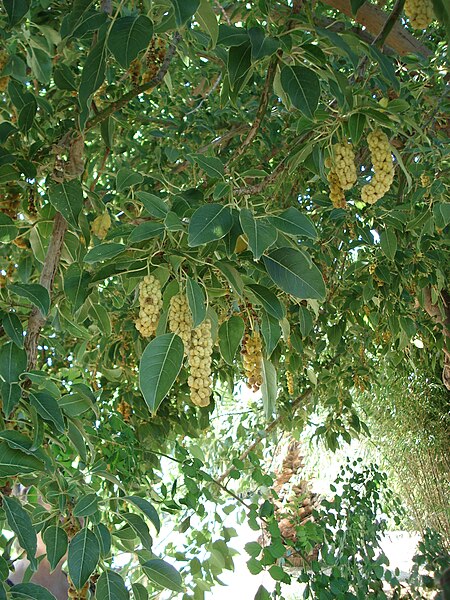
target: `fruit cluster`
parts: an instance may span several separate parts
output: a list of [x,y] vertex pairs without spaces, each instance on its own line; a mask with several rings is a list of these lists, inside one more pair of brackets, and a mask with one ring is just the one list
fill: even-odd
[[191,339],[191,333],[193,325],[192,318],[187,299],[185,295],[181,294],[177,294],[171,298],[170,303],[168,317],[170,331],[178,335],[183,342],[185,355],[187,355],[189,350]]
[[424,187],[429,187],[431,183],[430,177],[425,173],[422,173],[420,177],[421,186]]
[[247,380],[247,386],[255,392],[260,389],[262,382],[262,344],[260,335],[255,331],[252,336],[246,334],[243,340],[241,353],[242,357],[244,370]]
[[196,328],[192,332],[188,356],[188,361],[190,368],[190,375],[188,378],[188,383],[190,390],[190,397],[193,404],[200,407],[208,406],[210,402],[211,388],[211,357],[213,344],[211,334],[211,321],[205,320]]
[[294,379],[293,375],[290,371],[286,371],[286,379],[288,394],[291,396],[295,395],[294,394]]
[[[7,51],[3,50],[0,50],[0,73],[2,72],[7,63],[9,59],[9,55]],[[9,80],[9,76],[2,76],[4,77],[0,77],[0,93],[5,91],[7,87]]]
[[139,316],[135,323],[136,329],[140,332],[143,337],[149,337],[155,334],[162,306],[162,298],[160,282],[152,275],[147,275],[141,282],[139,286],[140,291],[139,296],[140,307]]
[[388,138],[385,133],[378,129],[369,134],[367,138],[373,166],[374,174],[370,182],[362,188],[361,197],[364,202],[369,204],[373,204],[383,197],[387,192],[392,184],[394,176],[394,165],[391,152],[391,148]]
[[406,0],[404,6],[405,13],[409,20],[411,26],[415,29],[426,29],[433,20],[435,15],[434,14],[432,0]]
[[332,152],[332,156],[325,160],[325,166],[330,169],[327,178],[330,185],[330,200],[335,208],[344,208],[346,205],[344,191],[352,188],[357,179],[357,175],[355,161],[355,157],[352,144],[348,143],[338,143],[333,145]]
[[[155,40],[155,38],[152,38],[144,59],[146,67],[144,72],[141,77],[141,83],[144,84],[150,82],[157,74],[164,60],[166,52],[165,45],[162,39]],[[147,93],[151,93],[151,89],[146,92]]]

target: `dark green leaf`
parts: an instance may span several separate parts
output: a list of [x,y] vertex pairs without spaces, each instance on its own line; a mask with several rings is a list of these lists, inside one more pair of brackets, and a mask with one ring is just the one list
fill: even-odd
[[36,457],[11,448],[9,444],[6,442],[0,442],[0,471],[3,477],[10,477],[33,473],[44,470],[44,464],[38,459]]
[[77,88],[74,75],[72,71],[68,66],[62,63],[55,67],[53,77],[56,87],[62,90],[72,91],[76,91]]
[[177,335],[173,334],[165,334],[155,338],[149,343],[145,349],[140,362],[139,373],[139,386],[146,402],[152,414],[155,414],[159,406],[172,387],[182,366],[184,351],[183,343]]
[[116,178],[116,188],[119,193],[135,185],[142,183],[144,177],[139,173],[127,168],[121,168],[118,172]]
[[351,140],[354,145],[358,144],[361,138],[365,128],[366,124],[366,117],[364,113],[360,112],[352,114],[349,118],[348,123],[348,129]]
[[55,526],[50,526],[45,529],[42,537],[46,546],[47,558],[50,564],[51,572],[55,569],[67,551],[68,541],[68,537],[65,531],[61,527]]
[[[14,181],[19,179],[19,174],[9,163],[4,165],[0,166],[0,184],[4,184],[9,182]],[[8,231],[11,233],[11,230]]]
[[97,494],[93,493],[89,493],[79,499],[74,508],[73,511],[74,516],[79,517],[86,517],[91,515],[95,513],[98,509],[98,498]]
[[279,215],[270,218],[271,223],[278,229],[283,232],[290,235],[315,239],[317,238],[317,232],[313,223],[309,217],[301,213],[298,209],[293,207],[289,208]]
[[148,45],[153,33],[153,25],[149,18],[141,14],[136,16],[127,16],[117,19],[112,26],[108,39],[108,47],[116,59],[123,68],[127,69],[132,61],[136,58],[140,51],[144,50]]
[[239,46],[233,46],[229,49],[228,54],[227,68],[230,86],[231,90],[239,90],[242,86],[247,75],[251,67],[251,56],[252,48],[249,43],[245,43]]
[[137,506],[151,522],[154,526],[158,533],[159,533],[161,525],[158,513],[151,503],[145,499],[138,496],[128,496],[123,499]]
[[183,26],[195,13],[199,9],[200,0],[171,0],[174,7],[176,24],[179,27]]
[[152,216],[159,219],[164,219],[169,211],[169,207],[163,199],[153,194],[147,192],[139,191],[136,193],[136,197],[141,201],[144,206],[145,210]]
[[135,600],[148,600],[149,598],[147,589],[141,584],[139,583],[132,583],[132,588]]
[[270,360],[263,358],[261,366],[262,378],[261,392],[262,396],[265,417],[268,421],[272,416],[275,411],[277,395],[277,372]]
[[86,59],[82,72],[79,90],[79,100],[82,110],[85,110],[88,106],[90,98],[103,82],[105,77],[107,48],[106,47],[106,37],[102,34],[92,49]]
[[75,312],[80,308],[90,293],[89,284],[91,279],[89,273],[81,268],[77,263],[73,263],[67,270],[64,277],[64,291],[68,299],[72,305]]
[[35,78],[41,83],[48,84],[50,81],[52,73],[52,61],[50,56],[44,51],[39,48],[30,47],[27,56],[27,62],[33,73]]
[[351,4],[352,14],[355,15],[356,15],[360,7],[364,5],[365,4],[367,0],[351,0]]
[[2,399],[2,407],[4,415],[8,418],[12,412],[19,403],[21,398],[22,391],[20,385],[17,383],[7,383],[0,380],[0,396]]
[[252,51],[252,62],[256,61],[273,54],[277,51],[280,45],[278,41],[270,37],[266,37],[263,29],[259,27],[253,27],[248,30],[248,33],[250,39]]
[[321,274],[317,267],[301,252],[292,248],[281,248],[273,251],[263,258],[267,271],[272,280],[285,292],[297,298],[306,299],[315,299],[324,300],[326,292],[325,285]]
[[78,230],[78,219],[83,206],[83,194],[81,182],[75,179],[50,186],[49,193],[49,199],[51,204],[59,211],[72,227]]
[[303,337],[308,336],[313,327],[313,320],[310,312],[305,306],[299,306],[299,325],[300,331]]
[[274,226],[264,218],[255,219],[251,211],[247,209],[242,209],[240,212],[240,222],[243,231],[247,237],[249,246],[253,253],[255,260],[259,260],[265,250],[271,246],[277,240],[277,232]]
[[139,515],[132,513],[120,513],[120,515],[132,528],[138,537],[142,544],[144,548],[151,551],[153,543],[149,531],[148,527],[144,520]]
[[7,312],[3,318],[2,323],[4,329],[6,333],[11,339],[19,348],[23,348],[24,339],[23,336],[23,330],[22,325],[20,320],[16,314],[12,312]]
[[255,595],[254,600],[270,600],[271,596],[264,586],[260,585]]
[[77,589],[81,589],[94,571],[98,563],[100,556],[100,548],[98,540],[94,533],[86,528],[76,534],[69,544],[68,551],[68,558],[67,560],[69,575]]
[[94,532],[98,540],[100,545],[100,549],[101,557],[104,558],[108,557],[110,555],[111,545],[111,535],[107,527],[102,523],[98,523],[100,524],[94,526]]
[[15,225],[13,220],[8,216],[0,211],[0,242],[8,242],[13,240],[17,237],[19,229]]
[[48,290],[40,284],[29,284],[17,283],[9,286],[9,290],[19,296],[29,300],[41,311],[43,315],[47,315],[50,308],[50,296]]
[[29,9],[30,5],[30,0],[3,0],[3,4],[7,13],[8,17],[8,23],[10,27],[16,25],[25,16]]
[[219,326],[219,347],[222,358],[229,364],[232,365],[234,361],[236,353],[241,343],[245,329],[245,325],[243,319],[238,316],[233,316]]
[[27,357],[25,351],[12,342],[8,342],[0,347],[0,376],[4,382],[9,383],[18,382],[20,374],[25,371],[27,364]]
[[49,591],[43,587],[37,584],[31,583],[20,583],[13,586],[10,591],[12,600],[56,600],[54,595]]
[[315,73],[306,67],[294,66],[284,66],[281,71],[281,84],[293,105],[303,113],[307,117],[312,119],[317,108],[321,92],[319,79]]
[[124,244],[116,243],[104,243],[98,245],[94,247],[86,254],[84,258],[84,262],[91,264],[108,260],[110,260],[125,251],[127,248]]
[[66,394],[61,397],[58,403],[60,408],[66,415],[70,417],[74,417],[78,416],[82,414],[92,407],[92,402],[85,396],[79,393],[75,392],[74,393]]
[[279,320],[283,318],[285,314],[285,310],[283,305],[277,297],[271,290],[264,286],[256,284],[251,284],[246,286],[247,289],[250,290],[257,299],[262,305],[265,309],[267,313]]
[[211,47],[214,48],[217,42],[218,37],[219,33],[219,27],[217,17],[212,5],[210,4],[209,0],[200,0],[200,5],[196,13],[196,18],[200,24],[201,28],[209,34],[211,38]]
[[280,339],[281,335],[281,329],[278,320],[273,317],[269,315],[264,311],[262,315],[261,324],[261,332],[264,340],[266,353],[269,358],[277,345]]
[[[26,551],[28,560],[30,561],[32,570],[35,571],[37,568],[37,562],[35,557],[37,549],[37,536],[30,517],[18,499],[14,497],[3,495],[3,507],[5,511],[7,520],[9,527],[17,536],[18,541],[21,547]],[[31,456],[23,455],[29,459],[33,459]],[[2,468],[1,472],[4,477],[4,472]]]
[[129,600],[129,593],[122,578],[119,574],[109,570],[103,572],[97,582],[95,599],[99,600]]
[[200,246],[209,242],[223,238],[230,230],[233,224],[233,220],[230,208],[228,206],[224,206],[217,204],[207,204],[197,209],[192,216],[189,224],[188,237],[188,242],[190,247]]
[[386,257],[391,260],[394,260],[397,250],[397,238],[394,229],[386,229],[381,233],[380,238],[380,243],[381,249]]
[[202,323],[206,316],[206,301],[205,294],[202,287],[194,280],[188,277],[186,283],[186,293],[190,310],[193,318],[193,327],[195,328]]
[[63,432],[65,431],[65,424],[61,410],[57,401],[51,394],[46,391],[40,392],[30,393],[30,403],[37,411],[39,415],[45,420],[53,423],[58,431]]
[[133,230],[128,238],[128,243],[136,243],[157,237],[161,236],[164,232],[165,228],[163,224],[149,221],[140,224],[136,227]]
[[168,563],[160,559],[152,559],[142,564],[142,568],[144,572],[151,581],[161,587],[166,588],[179,593],[183,592],[182,581],[181,576],[175,568]]
[[217,44],[227,47],[234,46],[239,46],[245,43],[249,43],[249,37],[248,33],[246,29],[242,27],[237,27],[221,24],[219,27],[219,36],[217,42]]
[[214,178],[222,178],[224,175],[224,168],[223,164],[221,160],[215,157],[210,157],[204,156],[200,154],[195,154],[191,156],[199,166],[209,177]]

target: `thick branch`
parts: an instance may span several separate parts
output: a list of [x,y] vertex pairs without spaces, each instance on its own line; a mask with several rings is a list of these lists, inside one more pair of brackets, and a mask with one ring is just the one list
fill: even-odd
[[[64,240],[64,236],[68,225],[62,215],[58,212],[55,216],[51,241],[48,248],[40,279],[40,284],[48,290],[50,295],[52,290],[54,278],[57,270]],[[25,348],[28,360],[28,370],[32,370],[36,367],[37,353],[37,348],[41,330],[46,321],[40,310],[34,307],[29,317],[25,342]]]
[[[322,2],[341,12],[365,27],[369,33],[376,37],[380,34],[389,18],[389,14],[381,10],[371,3],[367,2],[361,6],[356,15],[352,13],[350,0],[322,0]],[[386,38],[385,43],[399,54],[404,55],[412,53],[428,57],[432,55],[431,51],[423,45],[412,35],[397,22],[393,26],[391,31]]]
[[381,30],[374,40],[373,45],[380,48],[383,46],[388,36],[392,30],[401,14],[406,0],[397,0],[397,1],[392,11],[389,16],[386,20]]
[[[431,290],[431,288],[427,287],[423,291],[423,308],[433,320],[441,325],[443,334],[447,341],[450,339],[450,295],[445,291],[441,292],[444,308],[444,315],[437,304],[433,304]],[[444,347],[444,363],[442,376],[442,380],[446,388],[450,390],[450,350]]]
[[[258,434],[258,436],[248,448],[239,456],[239,460],[245,460],[248,456],[259,444],[262,440],[266,438],[268,434],[279,426],[283,421],[286,415],[280,415],[270,423],[262,433],[263,434]],[[309,388],[292,403],[290,417],[294,415],[296,411],[301,405],[306,400],[311,396],[312,390]],[[228,478],[234,467],[231,467],[221,474],[219,478],[214,481],[218,484],[221,483]]]
[[163,62],[159,70],[153,79],[145,83],[135,87],[126,94],[117,100],[111,103],[103,110],[91,119],[87,121],[85,129],[88,130],[92,128],[99,123],[105,120],[111,115],[125,106],[132,100],[139,95],[159,85],[163,80],[168,70],[176,51],[176,47],[181,39],[179,32],[175,32],[173,39],[167,51]]

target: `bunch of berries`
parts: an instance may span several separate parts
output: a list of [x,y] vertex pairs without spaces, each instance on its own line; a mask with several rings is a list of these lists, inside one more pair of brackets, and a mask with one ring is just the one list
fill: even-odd
[[374,174],[370,182],[362,188],[361,197],[364,202],[369,204],[373,204],[383,197],[391,187],[394,176],[394,165],[390,146],[388,138],[385,133],[378,129],[369,134],[367,138],[373,166]]
[[136,329],[140,332],[143,337],[149,337],[155,334],[162,307],[162,298],[160,282],[152,275],[147,275],[139,285],[140,292],[139,297],[140,306],[139,317],[135,322]]

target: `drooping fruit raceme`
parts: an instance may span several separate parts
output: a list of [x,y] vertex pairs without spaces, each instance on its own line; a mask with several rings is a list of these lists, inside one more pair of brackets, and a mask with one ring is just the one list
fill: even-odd
[[190,374],[188,378],[188,383],[190,390],[190,397],[193,404],[200,407],[204,407],[209,405],[212,388],[211,369],[213,343],[211,333],[211,322],[206,319],[196,328],[192,332],[190,346],[188,354],[188,361],[190,369]]
[[344,208],[346,204],[344,192],[351,189],[357,180],[357,175],[355,161],[355,157],[352,144],[348,142],[334,144],[332,148],[332,156],[325,161],[325,166],[330,169],[327,178],[330,185],[330,191],[329,195],[332,203],[335,208]]
[[294,394],[294,378],[292,372],[288,371],[286,371],[286,378],[287,388],[289,395],[293,396]]
[[387,135],[378,129],[369,134],[367,138],[373,166],[374,174],[370,182],[362,188],[361,197],[363,201],[369,204],[373,204],[383,197],[387,193],[391,186],[394,178],[394,164],[391,149]]
[[182,339],[185,354],[187,356],[191,342],[191,333],[193,325],[192,316],[189,307],[187,297],[183,294],[177,294],[171,298],[170,303],[168,317],[170,331],[178,335]]
[[141,282],[139,286],[139,297],[140,307],[139,316],[135,323],[136,329],[140,332],[143,337],[149,337],[155,334],[162,307],[162,298],[160,282],[152,275],[147,275]]
[[404,6],[405,13],[412,27],[416,29],[426,29],[435,18],[432,0],[406,0]]
[[247,386],[255,392],[260,389],[262,382],[262,345],[261,338],[258,332],[254,332],[252,336],[248,334],[245,335],[241,352],[244,370],[247,381]]

